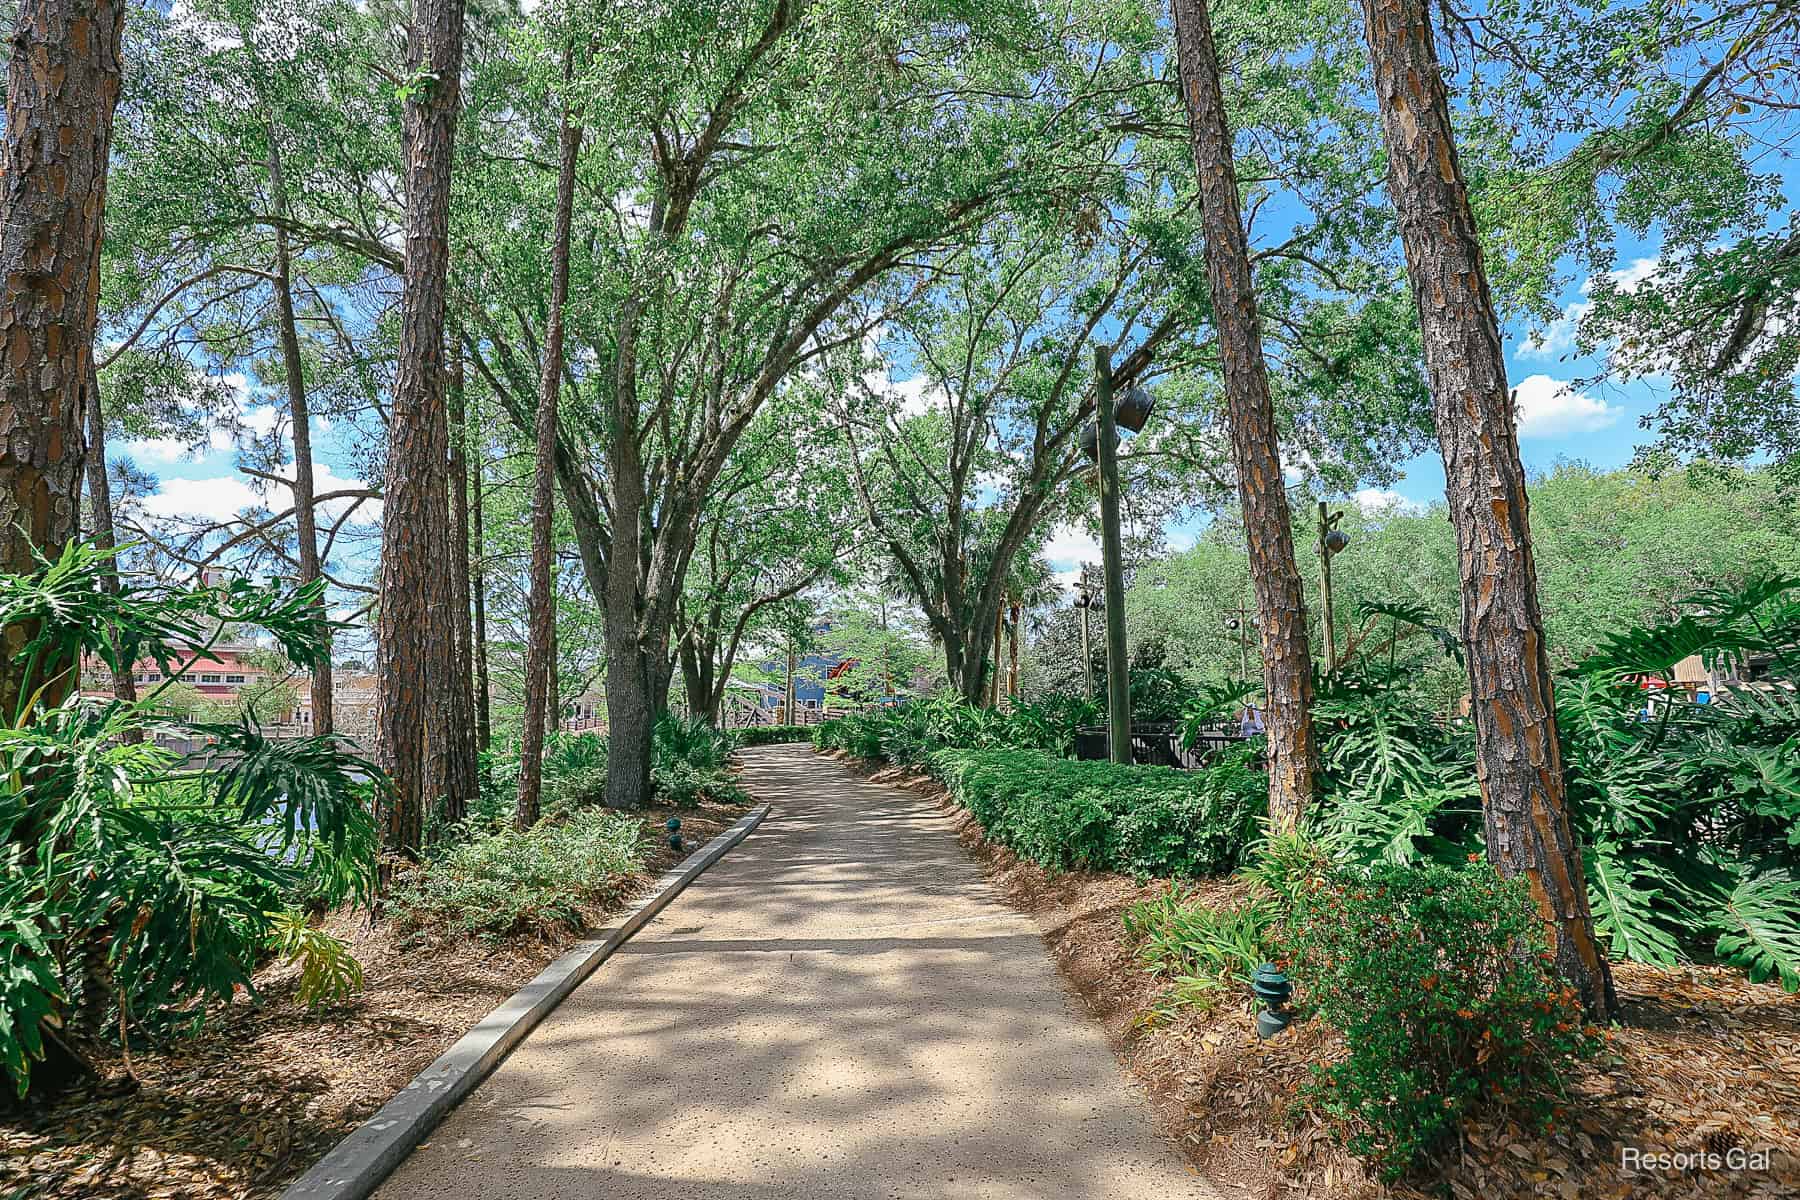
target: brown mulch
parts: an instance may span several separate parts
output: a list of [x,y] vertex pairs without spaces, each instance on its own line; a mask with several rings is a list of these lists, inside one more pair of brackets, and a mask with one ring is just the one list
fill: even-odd
[[[858,768],[874,779],[910,788],[937,800],[955,824],[960,839],[1009,902],[1036,920],[1067,982],[1149,1094],[1159,1123],[1217,1188],[1261,1200],[1305,1197],[1410,1200],[1446,1195],[1461,1200],[1699,1198],[1770,1200],[1800,1196],[1800,999],[1727,969],[1703,967],[1664,970],[1633,963],[1614,964],[1624,1019],[1609,1035],[1606,1054],[1574,1079],[1567,1109],[1549,1133],[1531,1132],[1494,1113],[1468,1121],[1462,1141],[1415,1179],[1385,1186],[1333,1141],[1325,1123],[1293,1102],[1313,1063],[1327,1061],[1343,1047],[1316,1022],[1302,1023],[1268,1043],[1254,1037],[1249,998],[1207,1012],[1154,1013],[1163,987],[1143,969],[1125,938],[1120,918],[1131,903],[1163,891],[1166,883],[1091,872],[1050,873],[990,842],[934,781],[901,771]],[[1625,1169],[1621,1152],[1628,1148],[1651,1154],[1717,1155],[1717,1168],[1700,1158],[1674,1170]],[[1202,880],[1186,890],[1210,902],[1230,901],[1241,885]],[[1732,1152],[1768,1152],[1767,1164],[1732,1166]]]
[[[391,923],[372,924],[366,911],[329,913],[324,927],[349,942],[365,973],[365,989],[345,1003],[310,1012],[294,1001],[292,971],[273,965],[256,973],[259,1002],[243,996],[212,1014],[201,1036],[133,1053],[134,1087],[116,1045],[84,1043],[103,1076],[44,1107],[0,1112],[0,1197],[13,1200],[256,1200],[275,1195],[389,1099],[415,1075],[584,933],[572,930],[495,942],[466,937],[399,936]],[[656,846],[642,874],[622,889],[624,897],[641,895],[659,874],[739,818],[742,807],[704,804],[697,808],[644,810]],[[679,856],[664,844],[663,821],[680,815],[687,849]],[[583,913],[590,928],[604,923],[605,911]]]

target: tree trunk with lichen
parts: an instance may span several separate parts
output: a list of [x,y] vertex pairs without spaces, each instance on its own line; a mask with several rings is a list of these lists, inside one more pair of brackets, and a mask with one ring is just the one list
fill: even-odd
[[1617,1008],[1609,967],[1594,934],[1579,844],[1570,822],[1528,522],[1526,487],[1498,324],[1487,282],[1478,235],[1458,160],[1446,94],[1424,0],[1364,0],[1365,23],[1389,160],[1389,188],[1399,213],[1408,270],[1418,307],[1445,471],[1447,500],[1458,540],[1462,601],[1461,632],[1467,656],[1488,853],[1502,875],[1527,878],[1561,974],[1575,988],[1590,1015],[1604,1019]]
[[1282,826],[1294,827],[1316,792],[1317,752],[1312,716],[1313,689],[1303,581],[1297,565],[1253,281],[1215,47],[1206,0],[1173,0],[1178,64],[1202,203],[1206,266],[1213,303],[1213,324],[1222,362],[1232,449],[1256,600],[1264,666],[1270,815]]

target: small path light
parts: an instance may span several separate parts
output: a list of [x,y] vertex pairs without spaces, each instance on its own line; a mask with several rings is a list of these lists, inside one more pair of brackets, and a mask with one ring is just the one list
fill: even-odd
[[681,832],[681,819],[673,816],[667,820],[665,827],[668,832],[667,843],[672,850],[680,853],[684,848],[684,842]]
[[1258,1036],[1267,1040],[1291,1025],[1292,1017],[1285,1007],[1292,994],[1292,983],[1273,963],[1264,963],[1255,972],[1252,982],[1252,991],[1264,1007],[1256,1015],[1256,1027]]

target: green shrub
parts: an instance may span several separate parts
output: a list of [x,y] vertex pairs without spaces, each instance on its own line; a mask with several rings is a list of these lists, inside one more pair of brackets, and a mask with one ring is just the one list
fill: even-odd
[[746,747],[773,744],[783,744],[816,741],[816,731],[820,726],[784,725],[750,726],[734,731],[739,744]]
[[1231,871],[1255,836],[1267,799],[1263,777],[1248,766],[1247,751],[1205,771],[1067,760],[1028,750],[942,750],[930,756],[930,767],[992,839],[1051,869],[1080,867],[1162,877],[1212,875]]
[[701,717],[666,714],[657,720],[653,736],[653,768],[679,762],[701,771],[723,771],[737,743],[735,736],[729,731],[717,728]]
[[573,813],[566,821],[541,823],[525,833],[505,829],[448,847],[396,879],[387,900],[388,910],[402,929],[437,929],[499,937],[522,932],[541,933],[580,926],[582,906],[612,902],[644,864],[651,843],[639,818],[594,808]]
[[846,718],[828,718],[812,728],[811,739],[814,747],[820,750],[838,750],[843,748],[843,738],[846,722]]
[[693,807],[704,801],[728,804],[748,803],[748,795],[731,775],[722,770],[696,767],[680,759],[654,767],[651,775],[656,801],[676,807]]
[[1172,990],[1159,1007],[1166,1012],[1188,1005],[1209,1008],[1228,987],[1243,991],[1257,967],[1275,955],[1270,935],[1279,915],[1277,905],[1267,896],[1254,896],[1236,904],[1214,906],[1198,901],[1172,886],[1159,895],[1130,905],[1122,919],[1127,938],[1135,945],[1141,962],[1152,974],[1170,980]]
[[1289,935],[1302,1002],[1344,1037],[1346,1057],[1315,1072],[1308,1099],[1337,1122],[1353,1152],[1370,1158],[1389,1179],[1398,1177],[1456,1132],[1463,1115],[1476,1105],[1499,1105],[1527,1122],[1547,1123],[1569,1068],[1599,1049],[1598,1031],[1584,1027],[1574,992],[1555,979],[1524,880],[1502,881],[1486,862],[1458,866],[1335,868],[1299,897]]

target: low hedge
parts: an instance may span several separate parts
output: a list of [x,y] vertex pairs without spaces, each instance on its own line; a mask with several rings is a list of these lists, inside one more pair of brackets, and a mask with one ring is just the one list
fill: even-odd
[[1250,765],[1252,751],[1242,749],[1204,771],[1061,759],[1036,750],[948,750],[932,753],[927,766],[992,839],[1045,867],[1058,870],[1078,867],[1125,872],[1138,877],[1188,877],[1223,874],[1235,868],[1259,831],[1258,821],[1266,812],[1266,777]]
[[791,725],[770,725],[766,726],[748,726],[733,731],[739,746],[753,746],[813,741],[815,726]]

